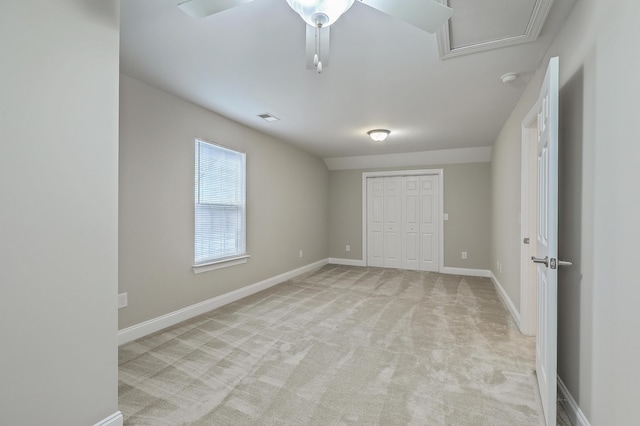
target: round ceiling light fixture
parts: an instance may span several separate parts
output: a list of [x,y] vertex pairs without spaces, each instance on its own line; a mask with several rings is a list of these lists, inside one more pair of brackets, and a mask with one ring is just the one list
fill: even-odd
[[382,142],[387,138],[390,133],[390,131],[385,129],[375,129],[367,132],[367,133],[372,140],[376,142]]
[[507,73],[501,77],[502,82],[505,84],[510,83],[516,80],[518,76],[518,74],[514,73]]

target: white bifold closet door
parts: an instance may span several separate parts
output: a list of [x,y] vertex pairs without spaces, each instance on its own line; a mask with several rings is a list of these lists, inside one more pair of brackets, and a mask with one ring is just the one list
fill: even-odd
[[402,268],[402,247],[401,243],[402,233],[401,213],[402,201],[402,178],[395,177],[371,178],[367,180],[368,242],[367,240],[368,264],[372,266]]
[[439,175],[420,175],[418,176],[396,176],[367,178],[367,262],[369,266],[376,266],[428,271],[438,271],[439,240],[438,229]]
[[392,268],[402,268],[402,216],[401,212],[402,204],[402,177],[390,177],[384,179],[384,195],[383,199],[384,211],[383,237],[384,249],[384,266]]
[[384,238],[383,234],[384,220],[384,178],[367,178],[367,265],[372,266],[384,267]]
[[403,177],[403,207],[402,211],[403,235],[403,259],[402,268],[414,270],[433,271],[438,270],[438,186],[438,175],[428,175],[426,176],[409,176]]

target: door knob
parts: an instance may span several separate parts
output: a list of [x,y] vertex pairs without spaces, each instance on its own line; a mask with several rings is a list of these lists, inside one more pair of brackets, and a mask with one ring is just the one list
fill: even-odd
[[546,257],[542,259],[541,258],[537,258],[534,256],[532,256],[531,259],[534,263],[544,264],[547,268],[549,265],[549,260],[548,256],[544,256]]
[[552,269],[557,269],[557,267],[562,266],[571,266],[572,264],[572,262],[565,261],[559,260],[555,258],[551,258],[550,263],[551,270]]

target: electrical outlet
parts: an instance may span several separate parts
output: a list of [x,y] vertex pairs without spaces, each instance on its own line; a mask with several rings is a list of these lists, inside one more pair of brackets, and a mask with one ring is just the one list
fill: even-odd
[[466,251],[463,251],[461,254],[462,259],[467,259],[468,255]]
[[303,256],[303,250],[299,250],[299,257],[302,258]]
[[444,213],[443,215],[443,219],[444,221],[448,221],[449,218],[447,213]]
[[118,295],[118,309],[120,309],[128,306],[128,293],[126,292]]
[[348,243],[345,248],[346,252],[350,252],[350,246]]

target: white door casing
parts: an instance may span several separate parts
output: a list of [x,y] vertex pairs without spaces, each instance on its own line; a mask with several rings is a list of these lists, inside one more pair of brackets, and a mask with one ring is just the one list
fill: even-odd
[[536,373],[547,426],[556,426],[557,364],[557,273],[558,261],[557,257],[558,215],[558,120],[559,60],[556,56],[550,60],[538,101],[537,187],[536,242],[536,269],[537,303],[536,361]]

